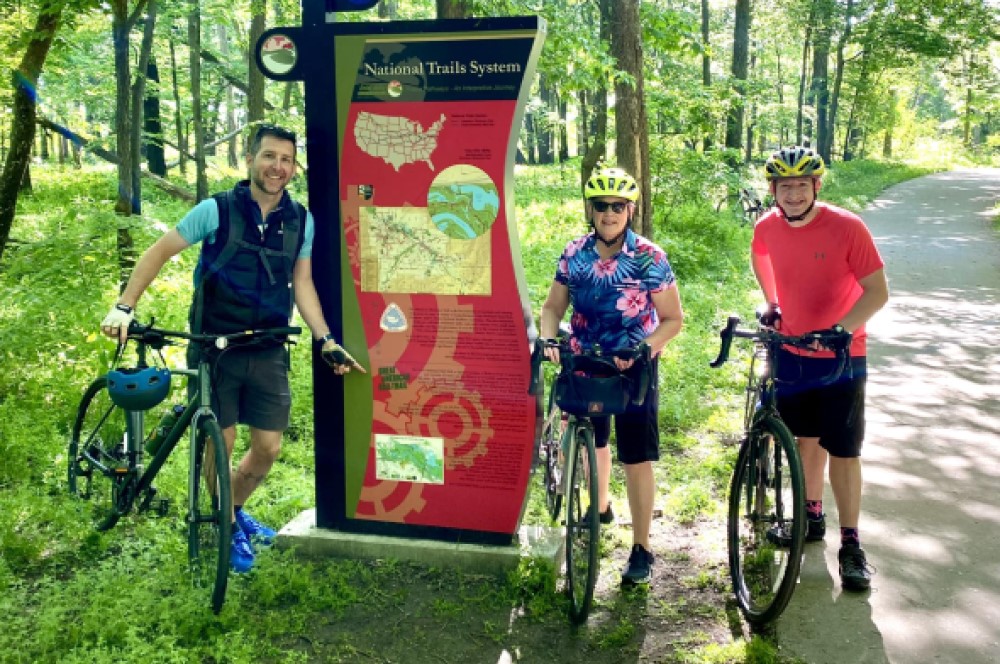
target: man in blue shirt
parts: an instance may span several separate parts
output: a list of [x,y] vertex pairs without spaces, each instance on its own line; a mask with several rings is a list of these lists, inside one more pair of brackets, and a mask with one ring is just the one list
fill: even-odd
[[[201,243],[201,254],[195,276],[195,299],[191,314],[192,331],[222,334],[241,330],[288,326],[294,303],[327,358],[341,349],[331,334],[311,276],[313,217],[293,201],[285,189],[296,171],[296,134],[274,125],[260,125],[250,144],[246,160],[249,178],[237,184],[231,192],[201,202],[145,252],[134,269],[124,292],[101,324],[102,333],[124,342],[136,303],[169,259],[192,245]],[[253,541],[268,545],[277,533],[256,521],[241,507],[264,479],[280,452],[283,431],[287,428],[291,402],[286,349],[279,346],[228,350],[216,359],[213,388],[213,405],[231,456],[238,422],[250,427],[250,449],[233,471],[232,490],[235,509],[231,561],[234,571],[248,572],[254,563]],[[346,360],[331,365],[338,374],[364,369],[345,353]]]

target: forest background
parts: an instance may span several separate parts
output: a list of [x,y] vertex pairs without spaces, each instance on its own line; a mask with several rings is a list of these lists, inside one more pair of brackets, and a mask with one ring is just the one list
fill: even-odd
[[[0,661],[496,661],[501,654],[528,661],[551,661],[555,651],[572,661],[779,661],[780,635],[751,638],[729,604],[718,512],[732,461],[741,365],[710,372],[717,328],[727,312],[750,313],[757,297],[745,265],[749,234],[733,198],[740,187],[764,191],[759,165],[768,152],[785,143],[811,143],[831,165],[824,196],[857,211],[888,184],[932,170],[1000,162],[1000,60],[997,3],[986,0],[632,1],[384,0],[369,11],[338,14],[337,20],[395,20],[539,14],[549,28],[520,141],[515,208],[532,305],[537,313],[563,242],[582,227],[579,184],[598,162],[616,163],[636,173],[643,185],[642,231],[666,248],[681,279],[688,325],[663,361],[662,448],[672,461],[658,468],[664,562],[678,577],[637,600],[619,595],[611,580],[627,547],[627,528],[611,528],[604,541],[605,562],[595,615],[584,632],[570,630],[551,574],[528,563],[503,582],[386,561],[304,561],[276,552],[262,560],[260,573],[235,583],[222,615],[213,618],[186,578],[179,519],[136,519],[107,534],[94,534],[82,507],[66,495],[64,445],[72,410],[86,382],[109,364],[112,348],[94,332],[139,253],[196,201],[242,177],[242,143],[254,121],[279,122],[305,133],[300,84],[267,83],[249,62],[250,47],[266,27],[299,24],[300,6],[284,0],[0,0],[2,67],[13,75],[0,81],[0,362],[0,607],[9,618],[0,638]],[[311,393],[308,349],[298,348],[294,358],[296,409],[281,463],[258,500],[263,519],[282,524],[313,502]],[[164,323],[183,325],[194,256],[172,262],[141,306]],[[621,477],[615,473],[616,511],[625,512]],[[177,495],[183,495],[183,468],[176,468]],[[304,199],[305,181],[299,177],[292,190]]]

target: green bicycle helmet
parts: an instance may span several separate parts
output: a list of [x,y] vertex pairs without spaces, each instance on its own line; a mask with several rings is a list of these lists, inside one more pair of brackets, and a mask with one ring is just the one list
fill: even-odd
[[639,187],[635,179],[622,168],[603,168],[591,175],[584,187],[584,195],[587,200],[601,196],[611,196],[620,197],[635,203],[639,197]]
[[825,172],[825,165],[822,157],[808,147],[794,146],[778,150],[769,157],[765,164],[765,176],[768,181],[779,179],[799,177],[821,177]]
[[138,368],[119,368],[109,371],[107,375],[107,387],[110,398],[118,406],[126,410],[135,411],[143,411],[154,407],[165,399],[170,390],[171,375],[169,369],[157,367],[142,367]]

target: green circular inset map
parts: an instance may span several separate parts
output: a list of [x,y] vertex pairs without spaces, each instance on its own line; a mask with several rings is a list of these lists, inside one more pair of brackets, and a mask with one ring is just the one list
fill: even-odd
[[499,199],[497,187],[488,174],[475,166],[467,165],[456,165],[444,169],[432,182],[428,195],[427,208],[432,221],[439,230],[449,236],[457,239],[470,240],[481,236],[488,231],[497,218],[499,210]]

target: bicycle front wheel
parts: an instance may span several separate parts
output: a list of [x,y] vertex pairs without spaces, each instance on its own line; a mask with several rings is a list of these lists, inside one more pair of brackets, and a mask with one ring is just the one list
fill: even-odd
[[68,446],[68,485],[71,493],[91,502],[94,525],[99,530],[108,530],[117,523],[126,504],[130,473],[126,435],[126,413],[112,402],[108,393],[106,376],[100,376],[89,385],[77,409]]
[[805,534],[805,495],[804,478],[797,444],[785,424],[775,417],[769,416],[757,420],[740,450],[730,488],[728,522],[728,541],[730,570],[737,603],[748,621],[754,625],[766,624],[777,618],[788,604],[797,582]]
[[593,597],[598,571],[599,522],[597,506],[598,494],[596,456],[593,430],[587,426],[577,427],[567,455],[569,479],[567,491],[566,546],[567,587],[570,602],[569,614],[572,621],[577,624],[584,622],[588,617]]
[[233,524],[229,460],[222,431],[214,417],[207,417],[200,420],[192,449],[189,480],[189,511],[188,515],[189,537],[189,559],[195,586],[212,589],[212,609],[216,614],[220,611],[224,601],[228,582],[230,550]]
[[555,403],[552,393],[550,392],[549,405],[543,425],[539,450],[540,462],[543,467],[542,480],[544,484],[547,511],[551,520],[556,521],[560,514],[563,498],[563,486],[562,479],[564,463],[560,459],[560,449],[562,433],[566,423],[562,418],[562,412]]

